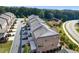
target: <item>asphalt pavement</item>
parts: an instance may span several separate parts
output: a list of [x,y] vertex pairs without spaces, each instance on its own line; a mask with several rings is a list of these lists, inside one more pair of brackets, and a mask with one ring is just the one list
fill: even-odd
[[79,46],[79,34],[76,30],[75,28],[75,24],[78,23],[79,20],[70,20],[72,21],[67,21],[63,24],[63,28],[66,34],[75,44]]
[[22,25],[21,20],[23,19],[21,18],[16,19],[18,20],[18,23],[16,33],[13,41],[12,44],[10,51],[10,53],[18,53],[18,51],[20,43],[20,33]]

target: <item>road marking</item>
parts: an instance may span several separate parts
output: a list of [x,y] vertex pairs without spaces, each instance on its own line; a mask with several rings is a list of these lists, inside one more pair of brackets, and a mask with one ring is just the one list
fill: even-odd
[[79,48],[79,43],[78,43],[70,36],[65,27],[66,27],[66,21],[65,24],[64,22],[62,26],[65,33],[69,38],[72,42],[74,42]]

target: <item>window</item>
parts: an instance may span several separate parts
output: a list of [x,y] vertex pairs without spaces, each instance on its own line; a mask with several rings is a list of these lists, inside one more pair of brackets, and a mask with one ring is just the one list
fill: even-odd
[[38,47],[43,47],[43,45],[38,45]]
[[54,46],[53,42],[51,45]]
[[47,42],[47,40],[44,41]]

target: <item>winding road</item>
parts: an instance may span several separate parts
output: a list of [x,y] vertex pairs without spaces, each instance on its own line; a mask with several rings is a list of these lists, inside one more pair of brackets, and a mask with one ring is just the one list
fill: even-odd
[[79,20],[70,20],[72,21],[67,21],[64,23],[63,24],[63,29],[66,34],[69,38],[70,39],[77,45],[79,46],[79,34],[76,30],[75,28],[75,24],[78,23]]

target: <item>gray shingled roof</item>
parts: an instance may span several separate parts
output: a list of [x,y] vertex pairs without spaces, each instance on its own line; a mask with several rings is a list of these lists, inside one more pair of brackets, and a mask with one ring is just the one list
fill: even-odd
[[[5,19],[0,18],[0,23],[2,27],[2,30],[0,27],[0,33],[4,33],[6,29],[5,29],[7,24],[6,21],[7,20],[3,20]],[[3,30],[3,28],[4,28],[4,29]]]
[[40,27],[41,26],[42,26],[41,22],[40,24],[39,21],[35,20],[37,21],[33,21],[30,25],[31,25],[31,30],[33,31]]
[[4,13],[4,14],[11,17],[15,17],[15,15],[14,14],[10,12],[8,12]]
[[[2,27],[2,29],[0,28],[0,33],[2,33],[6,31],[8,25],[12,20],[11,20],[11,17],[15,17],[13,13],[7,12],[6,13],[0,15],[0,23]],[[7,23],[7,26],[6,26]],[[10,16],[12,16],[10,17]]]
[[1,14],[0,17],[4,18],[8,20],[10,20],[10,17],[4,14]]
[[37,18],[39,17],[35,15],[32,15],[27,18],[30,20]]
[[30,23],[36,21],[38,19],[33,19],[29,21]]
[[33,32],[36,38],[41,37],[50,36],[59,34],[55,31],[53,30],[52,30],[47,26],[43,20],[38,17],[34,18],[32,18],[33,16],[36,17],[33,15],[32,14],[31,19],[28,21],[30,21],[31,29]]
[[57,35],[58,33],[50,29],[45,27],[46,26],[43,26],[41,27],[35,31],[34,30],[34,34],[36,38],[40,37],[44,37],[49,36]]
[[5,20],[1,18],[0,19],[0,24],[3,25],[6,23],[6,20]]
[[37,18],[39,22],[44,23],[46,22],[40,18]]
[[41,19],[37,17],[35,18],[34,18],[28,21],[31,22],[29,23],[36,21],[44,23],[46,22]]

